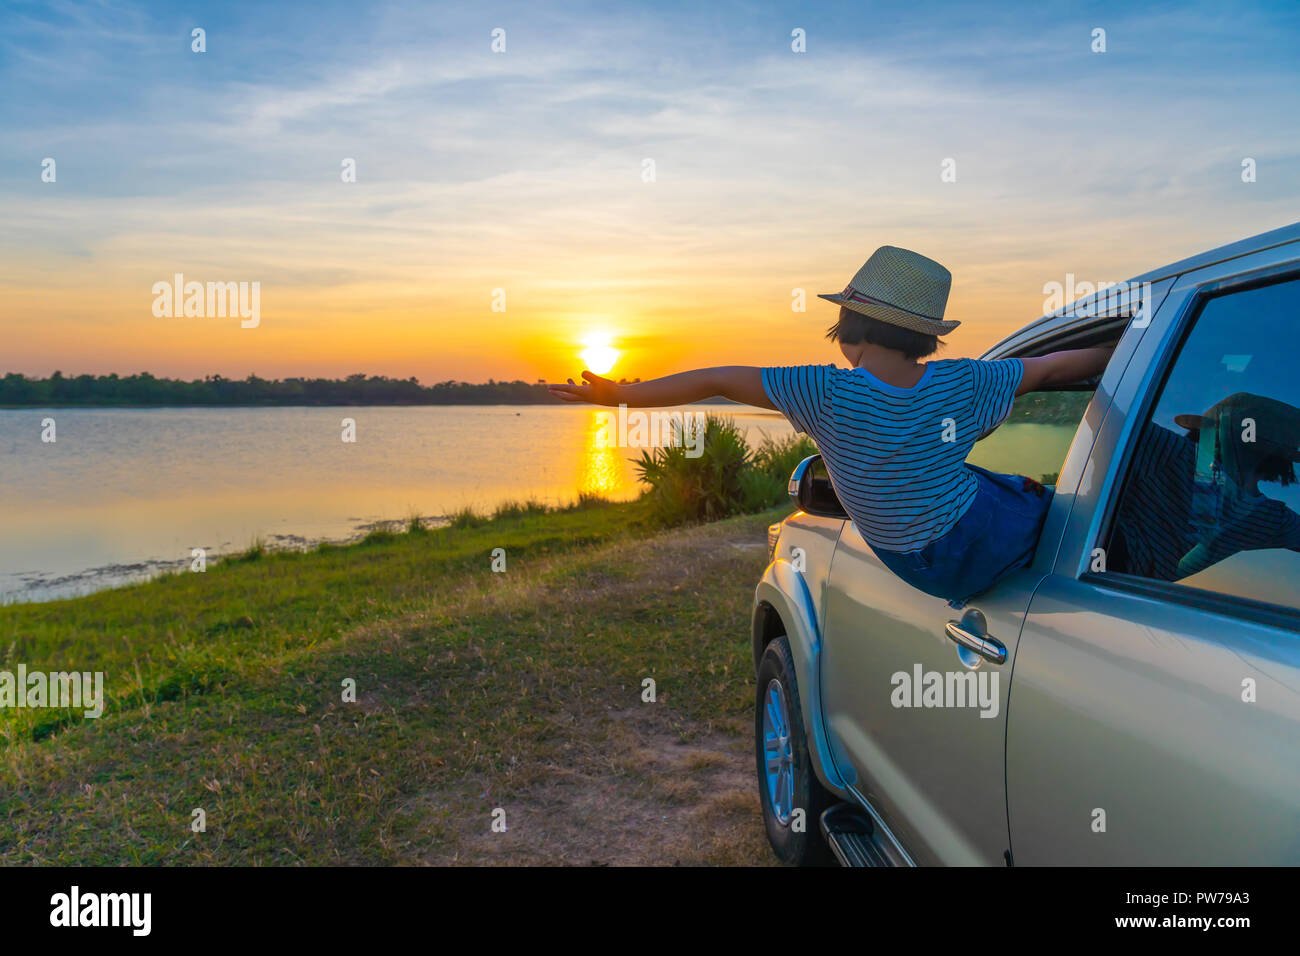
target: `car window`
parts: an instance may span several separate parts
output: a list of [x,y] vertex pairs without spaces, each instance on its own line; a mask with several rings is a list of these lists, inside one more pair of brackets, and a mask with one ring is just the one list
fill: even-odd
[[966,461],[995,472],[1025,475],[1047,486],[1055,484],[1073,438],[1093,395],[1093,391],[1054,391],[1028,393],[1017,398],[1006,421],[990,434],[976,443]]
[[1102,557],[1105,569],[1289,607],[1300,605],[1300,482],[1296,481],[1300,451],[1300,369],[1296,368],[1297,324],[1300,320],[1300,278],[1206,299],[1177,354],[1148,419],[1143,422]]

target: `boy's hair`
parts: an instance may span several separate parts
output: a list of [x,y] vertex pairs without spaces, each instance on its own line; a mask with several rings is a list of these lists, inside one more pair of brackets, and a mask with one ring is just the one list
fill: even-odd
[[909,359],[918,359],[934,354],[942,344],[937,335],[928,335],[907,329],[876,319],[841,306],[838,321],[827,330],[826,338],[847,344],[857,344],[865,342],[901,352]]

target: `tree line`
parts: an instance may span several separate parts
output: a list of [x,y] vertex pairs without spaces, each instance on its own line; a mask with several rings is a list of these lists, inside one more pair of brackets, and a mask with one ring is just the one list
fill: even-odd
[[[0,407],[99,406],[231,406],[551,404],[561,402],[547,391],[545,382],[501,381],[470,383],[449,380],[424,387],[415,377],[400,379],[356,373],[343,379],[308,378],[264,379],[251,375],[241,381],[214,375],[191,381],[154,377],[151,373],[67,376],[56,370],[48,379],[32,378],[12,372],[0,377]],[[1046,424],[1078,424],[1091,397],[1091,392],[1054,391],[1027,394],[1017,399],[1009,421],[1030,421]],[[733,404],[716,398],[715,403]]]
[[151,373],[65,376],[57,370],[48,378],[30,378],[12,371],[0,379],[0,406],[210,406],[383,405],[506,404],[541,404],[561,401],[548,393],[543,382],[531,384],[522,381],[471,383],[450,380],[426,386],[414,378],[400,379],[356,373],[343,379],[311,378],[262,379],[252,374],[241,381],[214,375],[191,381],[154,377]]

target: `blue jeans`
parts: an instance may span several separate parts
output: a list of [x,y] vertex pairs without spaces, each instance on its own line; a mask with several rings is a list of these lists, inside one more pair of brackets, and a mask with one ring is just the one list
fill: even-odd
[[1031,563],[1052,496],[1051,492],[1021,476],[999,474],[966,463],[979,482],[979,489],[966,512],[948,532],[914,552],[897,552],[872,548],[883,564],[899,577],[922,592],[946,599],[953,607],[961,607],[969,598],[985,590],[1011,571]]

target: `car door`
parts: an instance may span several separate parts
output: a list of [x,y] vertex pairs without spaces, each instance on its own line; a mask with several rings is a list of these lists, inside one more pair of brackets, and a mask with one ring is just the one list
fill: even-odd
[[1088,461],[1054,567],[1034,594],[1014,661],[1014,684],[1008,711],[1006,772],[1012,853],[1015,864],[1300,864],[1300,522],[1300,483],[1294,481],[1300,411],[1300,375],[1294,371],[1300,309],[1300,270],[1295,243],[1200,269],[1179,278],[1125,372]]
[[[1037,582],[1051,570],[1071,501],[1070,489],[1057,486],[1033,564],[1014,573],[958,611],[943,601],[909,587],[883,566],[851,523],[845,527],[836,549],[826,595],[824,648],[822,658],[823,714],[838,771],[917,864],[1005,865],[1008,848],[1004,748],[1010,671],[1025,614]],[[1085,460],[1122,363],[1114,361],[1093,397],[1064,392],[1018,398],[1009,421],[977,445],[969,459],[990,469],[1025,474],[1053,485],[1065,459]],[[956,643],[948,625],[1005,647],[1005,662],[984,658]],[[1017,347],[1020,353],[1039,354],[1049,348],[1045,342],[1026,339]],[[1072,319],[1071,335],[1086,331],[1086,324]],[[1116,357],[1127,354],[1122,341]]]
[[[828,590],[822,672],[824,722],[836,746],[833,752],[839,773],[918,864],[1001,864],[1008,848],[1003,781],[1003,746],[1009,667],[981,659],[964,661],[944,626],[961,616],[943,601],[910,588],[886,570],[850,524],[839,539]],[[1015,573],[976,603],[988,633],[1014,654],[1022,618],[1040,573],[1031,568]],[[927,686],[935,687],[933,676],[962,690],[964,706],[944,706],[957,696],[925,699]]]

